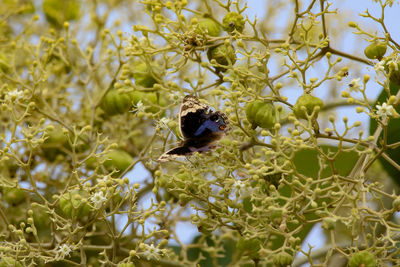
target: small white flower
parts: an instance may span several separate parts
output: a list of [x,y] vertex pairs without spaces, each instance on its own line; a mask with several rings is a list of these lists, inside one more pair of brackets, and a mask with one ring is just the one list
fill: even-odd
[[140,101],[136,104],[136,108],[137,112],[145,112],[145,107],[141,100],[138,100]]
[[141,112],[145,112],[145,110],[146,108],[141,100],[140,100],[135,104],[137,105],[133,105],[133,110],[132,108],[131,112],[136,113]]
[[394,71],[398,71],[399,70],[399,66],[398,66],[400,62],[400,55],[398,54],[395,56],[391,57],[391,59],[387,61],[386,65],[388,65],[390,69],[391,65]]
[[362,85],[360,83],[360,78],[356,78],[358,79],[353,79],[349,84],[349,89],[350,93],[352,91],[356,91],[356,92],[360,90],[361,90]]
[[12,102],[16,103],[17,102],[21,99],[22,99],[24,95],[23,91],[16,89],[15,90],[8,92],[6,96],[6,100]]
[[385,62],[386,61],[382,60],[380,61],[376,64],[375,64],[374,68],[376,73],[383,72],[385,71]]
[[236,180],[233,185],[233,188],[236,195],[239,199],[244,199],[252,195],[254,191],[254,189],[249,185],[244,182],[240,181],[241,180]]
[[182,97],[181,93],[176,91],[174,92],[169,94],[168,97],[169,99],[173,101],[177,101],[181,99]]
[[140,245],[140,249],[143,250],[142,256],[143,255],[146,259],[150,260],[152,259],[159,260],[162,255],[164,254],[164,250],[158,248],[153,245],[155,244],[148,245],[143,243],[141,244]]
[[107,199],[103,194],[103,192],[101,191],[96,193],[90,197],[90,201],[92,202],[96,209],[99,209],[104,203]]
[[393,114],[393,107],[392,105],[388,105],[385,103],[381,104],[383,105],[376,105],[377,110],[376,113],[376,114],[384,120],[389,116],[392,116]]
[[67,256],[69,256],[69,255],[72,251],[73,250],[71,246],[66,244],[63,244],[57,248],[56,253],[57,253],[56,257],[59,261],[59,259],[63,259]]
[[98,183],[102,183],[106,184],[109,179],[111,179],[110,175],[106,175],[104,176],[100,179],[97,179],[97,183],[100,184]]

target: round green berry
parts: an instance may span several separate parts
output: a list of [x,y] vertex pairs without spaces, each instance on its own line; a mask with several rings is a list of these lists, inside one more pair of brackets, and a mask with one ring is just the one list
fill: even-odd
[[290,266],[292,264],[293,260],[293,256],[288,253],[284,251],[279,253],[275,255],[274,254],[273,260],[273,264],[274,262],[275,266],[284,267]]
[[2,189],[2,195],[4,200],[9,204],[14,206],[17,205],[26,199],[26,192],[22,190],[23,189],[6,187]]
[[80,9],[80,3],[76,0],[65,0],[61,1],[57,0],[43,0],[43,10],[47,20],[49,22],[54,26],[60,27],[67,21],[75,20],[79,17]]
[[217,37],[220,36],[221,32],[221,29],[218,23],[213,20],[209,18],[203,18],[205,19],[200,19],[197,25],[197,30],[198,28],[200,32],[205,33],[211,36]]
[[101,108],[107,115],[112,116],[119,114],[122,114],[128,111],[132,107],[130,95],[127,93],[121,93],[117,91],[119,90],[113,89],[112,89],[105,95],[102,101],[100,106]]
[[314,112],[314,117],[315,119],[318,115],[319,111],[323,106],[324,105],[323,101],[319,98],[308,94],[303,94],[305,95],[300,96],[295,104],[293,108],[294,115],[298,118],[307,119],[307,115],[310,115],[309,116]]
[[224,30],[230,33],[234,32],[235,30],[240,33],[242,33],[244,29],[245,23],[245,21],[242,15],[235,12],[230,12],[226,14],[223,19],[223,26]]
[[266,102],[259,100],[255,100],[257,101],[250,102],[246,107],[246,114],[247,120],[251,123],[253,128],[259,127],[263,128],[268,129],[272,128],[275,124],[276,122],[276,114],[274,105],[270,102]]
[[60,208],[65,215],[70,218],[78,217],[77,218],[83,217],[88,215],[91,210],[91,209],[87,202],[88,193],[85,191],[76,189],[65,193],[61,196],[59,204]]
[[135,84],[146,88],[152,88],[155,83],[157,83],[157,81],[154,76],[155,72],[157,72],[157,67],[153,66],[149,67],[145,62],[141,62],[137,64],[136,65],[134,69],[133,77],[135,80]]
[[349,261],[349,267],[375,267],[376,265],[376,263],[374,255],[367,251],[361,251],[352,255]]
[[125,171],[131,164],[133,160],[132,156],[126,152],[122,150],[113,150],[104,155],[104,160],[105,160],[103,164],[104,166],[108,171],[117,170],[121,172]]
[[365,48],[364,53],[367,58],[372,59],[376,59],[381,60],[385,54],[387,49],[387,47],[386,43],[380,42],[374,42]]
[[234,65],[236,61],[236,54],[235,49],[232,45],[228,45],[223,44],[216,46],[209,49],[207,53],[207,56],[210,62],[214,59],[218,64],[222,66],[218,66],[216,69],[220,71],[225,72],[227,69],[223,67],[224,66]]

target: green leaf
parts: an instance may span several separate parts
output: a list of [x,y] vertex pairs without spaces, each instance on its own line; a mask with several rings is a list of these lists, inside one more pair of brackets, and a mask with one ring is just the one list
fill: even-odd
[[[400,118],[391,118],[388,125],[387,130],[387,143],[390,144],[395,143],[400,141],[400,134],[399,136],[400,128]],[[400,185],[400,171],[382,157],[379,157],[379,160],[383,166],[386,171],[396,183]],[[391,150],[387,150],[386,153],[390,158],[400,165],[400,149],[398,148]],[[374,108],[377,104],[381,104],[387,101],[388,97],[387,92],[383,89],[374,105]],[[377,121],[371,118],[370,121],[370,135],[373,135],[377,127]],[[390,83],[390,87],[389,85],[391,95],[396,95],[400,87],[400,86]],[[397,107],[395,111],[400,112],[400,107]],[[383,130],[381,136],[383,136]]]
[[[294,162],[296,167],[296,170],[302,174],[308,177],[316,178],[320,170],[318,158],[318,152],[314,150],[302,150],[297,152],[294,158]],[[340,175],[345,175],[349,174],[358,159],[358,153],[353,151],[349,152],[343,152],[342,150],[339,154],[333,164],[333,167],[328,165],[322,170],[321,176],[326,177],[331,176],[334,172]],[[338,148],[334,146],[323,145],[319,146],[326,155],[329,151],[333,153],[337,152]]]
[[[236,250],[236,244],[233,239],[228,238],[224,238],[220,243],[224,250],[218,253],[219,256],[217,261],[219,266],[228,266],[232,262],[234,254]],[[202,255],[203,259],[199,261],[199,266],[203,267],[214,266],[214,262],[210,255],[207,251],[202,249],[198,247],[192,247],[187,250],[187,256],[190,261],[195,261]],[[198,235],[193,239],[192,244],[202,244],[209,247],[219,247],[215,243],[213,239],[209,236]],[[175,248],[174,251],[179,251],[180,253],[180,248]]]
[[[320,173],[322,178],[331,176],[334,173],[345,176],[349,174],[354,166],[358,159],[358,153],[354,151],[346,152],[341,151],[336,158],[332,165],[326,164],[323,170],[320,170],[319,158],[319,153],[318,151],[307,149],[296,152],[294,159],[294,163],[298,172],[307,177],[310,177],[316,179]],[[308,224],[303,226],[303,229],[294,237],[298,237],[302,240],[304,240],[315,224]],[[323,145],[319,147],[326,155],[328,152],[336,153],[338,150],[337,146]],[[285,186],[279,189],[280,194],[287,197],[290,197],[292,193],[290,186]],[[272,249],[276,249],[282,246],[285,238],[278,236],[274,241]],[[307,213],[305,217],[307,221],[313,220],[318,218],[315,213]],[[298,224],[292,224],[288,223],[288,227],[290,231],[298,227]],[[327,199],[321,199],[323,198],[315,200],[319,207],[323,201],[330,201]],[[327,183],[323,186],[326,187],[331,186],[331,183]]]

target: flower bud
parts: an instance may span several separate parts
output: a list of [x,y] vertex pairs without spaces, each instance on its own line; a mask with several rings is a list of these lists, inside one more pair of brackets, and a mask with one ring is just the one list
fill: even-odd
[[357,26],[358,25],[354,22],[352,21],[351,20],[348,24],[349,27],[356,28]]
[[357,113],[361,113],[365,111],[365,108],[363,107],[356,107],[356,111]]
[[342,91],[341,94],[342,97],[345,98],[349,97],[350,96],[349,92],[345,91]]
[[393,96],[390,96],[387,102],[388,105],[393,105],[396,101],[397,97],[396,99],[396,96],[392,95]]
[[366,83],[369,81],[370,77],[368,74],[365,74],[363,78],[363,82]]

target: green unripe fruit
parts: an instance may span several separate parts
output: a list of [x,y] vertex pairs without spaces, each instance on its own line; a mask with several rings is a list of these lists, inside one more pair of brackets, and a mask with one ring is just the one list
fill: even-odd
[[68,138],[64,133],[62,129],[58,128],[54,128],[54,130],[48,131],[45,132],[45,139],[44,144],[64,144],[68,142]]
[[199,31],[200,32],[208,34],[208,35],[216,37],[220,36],[221,33],[221,29],[218,23],[217,23],[213,20],[209,18],[207,18],[199,20],[197,27],[197,28]]
[[122,150],[114,150],[112,151],[107,153],[104,157],[105,160],[103,164],[105,168],[109,171],[111,171],[115,169],[120,171],[121,172],[125,171],[131,164],[133,162],[133,158],[126,152]]
[[76,189],[62,195],[60,198],[59,204],[60,208],[65,215],[70,218],[76,217],[78,218],[83,217],[88,215],[91,210],[90,206],[87,203],[88,199],[87,201],[88,193],[85,191]]
[[122,263],[118,264],[118,267],[134,267],[136,266],[132,263]]
[[273,262],[275,265],[276,266],[282,267],[286,267],[291,265],[293,261],[293,256],[286,252],[281,252],[275,255],[274,254]]
[[257,257],[258,255],[258,253],[261,247],[261,242],[259,239],[255,238],[245,239],[247,238],[240,238],[240,239],[237,244],[237,248],[240,253],[244,253],[252,258]]
[[[210,62],[213,58],[218,64],[225,66],[232,65],[234,65],[236,61],[236,55],[234,47],[230,45],[221,44],[221,45],[216,46],[209,49],[207,53],[207,56]],[[223,72],[227,69],[222,67],[217,67],[216,69]]]
[[197,224],[198,228],[198,231],[206,235],[208,235],[213,231],[214,231],[216,227],[213,223],[205,221],[201,221],[201,222]]
[[58,155],[65,155],[65,150],[70,150],[70,145],[68,141],[68,136],[64,133],[62,129],[58,127],[57,127],[52,130],[46,131],[44,134],[45,140],[41,146],[42,152],[43,150],[43,155],[46,159],[50,161],[54,161]]
[[97,159],[95,157],[92,157],[88,158],[85,162],[86,168],[90,170],[94,170],[96,167]]
[[241,33],[243,32],[245,24],[245,21],[242,15],[235,12],[230,12],[226,14],[223,19],[223,26],[224,30],[230,33],[231,33],[235,30]]
[[275,108],[273,104],[269,102],[265,102],[260,100],[257,100],[247,104],[246,109],[246,114],[247,120],[251,123],[253,128],[259,127],[267,129],[273,128],[276,122]]
[[394,210],[396,211],[400,211],[400,197],[398,197],[393,201],[392,205]]
[[128,111],[131,107],[132,106],[130,94],[126,93],[119,93],[117,89],[112,89],[105,95],[103,99],[101,104],[101,108],[107,115],[111,116],[119,114],[122,114]]
[[387,49],[387,47],[386,43],[380,42],[374,42],[365,48],[364,53],[367,58],[372,59],[376,59],[381,60],[385,54]]
[[[147,103],[160,106],[166,106],[167,102],[165,98],[160,96],[159,98],[156,93],[152,92],[145,94],[145,98],[147,102]],[[155,106],[151,106],[146,109],[146,112],[157,113],[160,109],[159,107]]]
[[361,251],[352,255],[349,261],[349,267],[375,267],[376,265],[375,259],[374,255],[367,251]]
[[36,206],[32,206],[33,215],[32,213],[32,215],[34,220],[34,224],[36,228],[44,229],[47,228],[50,223],[49,213],[46,213],[46,209],[44,207],[35,205]]
[[1,4],[5,11],[6,10],[18,10],[18,14],[24,15],[27,14],[31,14],[35,12],[35,7],[32,1],[30,0],[26,0],[22,1],[18,0],[3,0]]
[[3,257],[0,261],[0,267],[7,267],[11,266],[16,267],[22,267],[22,264],[11,257]]
[[152,65],[152,69],[151,71],[145,62],[140,62],[142,63],[137,64],[134,69],[133,77],[135,80],[135,84],[144,87],[149,88],[153,87],[153,85],[158,82],[157,81],[153,75],[154,74],[151,73],[156,71],[156,67]]
[[11,205],[16,205],[21,203],[26,197],[26,195],[24,191],[18,188],[8,188],[6,187],[2,189],[2,195],[4,200]]
[[[300,96],[295,104],[293,108],[293,111],[296,117],[299,118],[307,119],[307,114],[311,115],[316,107],[322,108],[324,104],[322,100],[320,98],[307,94],[303,94],[305,95]],[[314,117],[315,119],[318,115],[318,111],[314,111]],[[302,110],[304,109],[303,106],[307,110]]]
[[11,67],[10,63],[9,65],[10,60],[6,53],[0,52],[0,72],[3,71],[1,72],[8,73],[10,71]]
[[58,26],[59,27],[63,25],[65,21],[69,21],[77,19],[79,17],[80,9],[80,3],[76,0],[65,0],[61,1],[57,0],[44,0],[43,5],[43,10],[47,20],[50,23],[54,26]]
[[184,206],[194,198],[184,193],[180,193],[182,194],[179,194],[178,199],[179,197],[180,205],[183,206]]
[[142,101],[143,104],[145,102],[146,94],[147,93],[140,91],[135,91],[137,90],[130,92],[129,91],[129,96],[131,100],[133,105],[138,105],[136,104],[140,101]]

